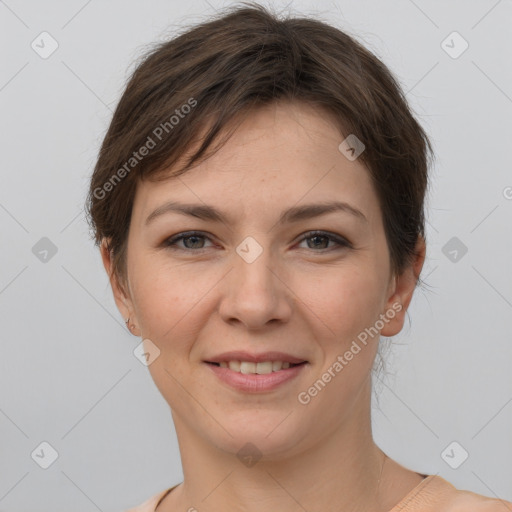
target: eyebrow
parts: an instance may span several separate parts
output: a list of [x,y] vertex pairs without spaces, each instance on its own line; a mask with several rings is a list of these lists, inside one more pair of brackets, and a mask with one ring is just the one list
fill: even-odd
[[[368,220],[362,212],[356,208],[345,202],[335,201],[330,202],[310,204],[292,207],[282,212],[278,221],[280,225],[299,221],[320,216],[332,212],[345,212],[368,224]],[[228,221],[227,216],[212,206],[197,204],[187,204],[170,201],[156,208],[146,219],[145,224],[146,226],[158,217],[173,212],[198,218],[204,220],[225,223]]]

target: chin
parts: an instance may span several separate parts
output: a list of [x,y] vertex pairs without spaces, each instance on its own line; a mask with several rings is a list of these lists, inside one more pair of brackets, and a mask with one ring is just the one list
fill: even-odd
[[212,431],[210,430],[208,435],[211,444],[230,454],[236,455],[240,459],[246,456],[263,461],[278,460],[288,457],[304,449],[301,442],[305,438],[301,428],[292,419],[293,414],[283,414],[283,411],[278,411],[265,415],[261,410],[243,414],[244,418],[238,421],[226,422],[222,424],[231,435],[230,437],[222,428],[220,433],[221,438],[211,438]]

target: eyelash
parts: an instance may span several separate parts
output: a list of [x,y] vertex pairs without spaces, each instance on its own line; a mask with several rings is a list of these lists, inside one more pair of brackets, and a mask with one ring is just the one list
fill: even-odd
[[[319,250],[311,249],[315,252],[328,252],[335,249],[346,248],[350,248],[353,246],[343,237],[328,232],[315,230],[305,233],[304,236],[299,240],[299,244],[305,240],[318,236],[325,237],[336,243],[338,247],[323,249]],[[176,243],[184,239],[194,237],[210,239],[208,236],[199,231],[191,231],[187,232],[183,232],[168,238],[163,243],[164,246],[172,250],[178,250],[200,252],[209,249],[206,247],[193,249],[177,247]]]

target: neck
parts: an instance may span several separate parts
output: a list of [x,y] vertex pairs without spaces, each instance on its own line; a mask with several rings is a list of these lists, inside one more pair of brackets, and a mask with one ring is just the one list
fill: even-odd
[[[249,467],[241,463],[235,453],[228,453],[213,446],[177,417],[173,416],[180,445],[184,478],[184,482],[168,496],[174,495],[172,499],[166,500],[168,508],[163,503],[159,510],[189,510],[207,508],[209,512],[219,512],[234,508],[248,512],[259,512],[263,509],[295,512],[300,508],[307,510],[339,510],[384,512],[390,509],[390,497],[383,494],[382,481],[391,481],[385,471],[393,464],[373,441],[370,416],[371,383],[360,396],[353,412],[346,421],[338,425],[321,440],[290,456],[281,455],[270,460],[262,460]],[[172,509],[169,503],[175,499]],[[179,508],[173,508],[179,503]]]

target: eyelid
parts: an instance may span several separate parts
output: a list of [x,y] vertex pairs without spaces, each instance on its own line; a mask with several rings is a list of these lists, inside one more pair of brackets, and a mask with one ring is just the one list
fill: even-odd
[[[299,236],[302,237],[295,243],[300,243],[315,236],[324,236],[336,244],[335,246],[330,248],[317,250],[313,249],[309,249],[310,251],[318,253],[326,253],[345,248],[353,248],[352,243],[345,237],[329,231],[321,230],[311,230],[303,233]],[[183,251],[191,253],[194,252],[200,253],[209,248],[206,247],[195,249],[182,248],[177,246],[176,243],[186,238],[195,236],[212,241],[213,236],[203,231],[192,230],[177,233],[167,238],[162,242],[162,246],[169,249]]]
[[[162,242],[166,245],[170,245],[173,243],[181,241],[184,238],[188,238],[194,236],[201,237],[212,241],[213,236],[208,233],[204,231],[182,231],[167,238]],[[202,249],[183,249],[189,251],[199,251]]]
[[[337,247],[333,247],[329,249],[323,249],[324,252],[337,249],[344,247],[352,248],[351,242],[346,238],[342,236],[332,232],[323,230],[311,230],[302,234],[299,243],[309,238],[316,236],[324,236],[328,238],[337,244]],[[315,251],[318,252],[323,252],[321,251]]]

